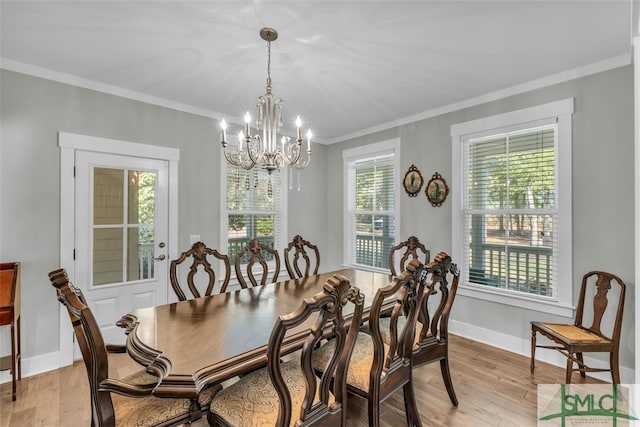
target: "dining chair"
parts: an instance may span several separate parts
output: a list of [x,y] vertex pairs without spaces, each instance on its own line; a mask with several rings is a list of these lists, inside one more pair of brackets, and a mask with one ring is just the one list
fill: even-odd
[[[391,248],[389,252],[388,262],[392,277],[405,270],[405,266],[411,259],[419,259],[424,256],[424,261],[421,262],[426,265],[430,259],[430,251],[419,240],[416,236],[410,236],[408,239]],[[396,254],[400,257],[398,261],[396,261]],[[402,252],[402,255],[400,256],[400,252]]]
[[[417,367],[439,361],[443,381],[452,404],[458,407],[458,401],[455,393],[450,371],[448,337],[448,319],[456,296],[460,271],[457,265],[453,263],[451,258],[446,252],[439,252],[432,261],[424,267],[428,275],[416,326],[416,331],[413,350],[413,366]],[[391,339],[389,331],[390,323],[388,318],[382,318],[380,322],[383,341],[389,346]],[[399,326],[407,320],[404,316],[399,318]]]
[[[267,245],[262,243],[258,238],[254,238],[235,255],[235,262],[234,262],[236,277],[242,288],[248,288],[250,283],[252,287],[261,286],[267,283],[276,283],[280,270],[280,260],[278,251]],[[270,275],[270,267],[268,262],[273,261],[273,268]],[[243,272],[243,267],[246,273],[246,278]]]
[[[312,297],[303,300],[296,310],[277,319],[273,327],[267,346],[267,367],[252,372],[244,376],[237,382],[223,389],[212,399],[208,420],[211,426],[274,426],[281,427],[294,425],[299,427],[320,424],[346,426],[346,373],[357,335],[357,328],[349,328],[349,324],[360,324],[365,298],[358,288],[352,286],[346,277],[336,274],[327,280],[322,290]],[[312,359],[320,341],[327,336],[332,336],[333,347],[331,352],[326,352],[326,361],[324,373],[320,378],[316,378],[312,366]],[[302,349],[293,353],[285,338],[292,333],[302,334],[306,337]],[[345,314],[350,312],[353,308],[351,321],[345,321]]]
[[[614,274],[602,271],[590,271],[583,276],[573,324],[533,321],[531,323],[531,373],[534,373],[536,348],[544,348],[557,350],[567,358],[565,378],[567,384],[571,383],[571,376],[574,371],[579,371],[581,376],[585,377],[587,372],[611,372],[612,382],[620,385],[619,362],[619,351],[626,286],[623,280]],[[585,364],[583,354],[589,352],[602,352],[609,353],[609,368],[594,368]],[[537,332],[555,343],[551,345],[538,345],[536,338]],[[587,300],[591,300],[592,310],[586,310]],[[590,327],[584,317],[592,319]]]
[[290,278],[293,279],[307,277],[318,273],[320,262],[320,254],[317,246],[304,239],[301,235],[296,235],[284,250],[284,256],[286,268]]
[[188,423],[202,417],[202,406],[207,407],[217,388],[210,388],[192,399],[155,398],[152,393],[159,381],[159,370],[154,370],[152,366],[147,370],[141,369],[122,379],[109,378],[109,369],[108,352],[125,352],[125,346],[106,345],[92,311],[83,301],[82,293],[70,283],[66,272],[63,268],[49,272],[49,278],[56,291],[58,299],[66,308],[87,370],[92,412],[92,426],[168,426]]
[[[226,254],[221,254],[218,250],[209,248],[202,242],[199,241],[194,243],[190,249],[184,252],[176,259],[171,261],[170,266],[170,283],[178,299],[183,301],[188,299],[183,288],[185,283],[181,284],[183,278],[186,283],[186,287],[194,298],[198,298],[202,296],[210,296],[214,291],[215,286],[218,279],[211,263],[207,257],[210,256],[222,262],[224,270],[224,275],[218,293],[225,293],[230,279],[231,271],[229,259]],[[197,286],[202,283],[207,285],[202,295]],[[202,273],[200,276],[206,277],[206,281],[198,281],[198,272]],[[187,265],[190,258],[191,262],[186,273]]]
[[[369,426],[376,427],[380,426],[380,404],[401,388],[403,392],[407,424],[412,427],[422,425],[414,394],[413,379],[412,348],[418,314],[418,308],[422,301],[425,284],[425,272],[423,264],[417,259],[413,259],[406,267],[402,274],[394,277],[388,285],[378,289],[372,302],[368,323],[369,333],[359,329],[353,354],[349,365],[347,377],[347,392],[367,401]],[[327,355],[331,354],[335,340],[329,340],[314,353],[313,367],[318,372],[324,372],[327,365]],[[389,345],[383,342],[380,321],[385,318],[389,320],[391,339]],[[400,325],[398,320],[403,317],[408,319]],[[385,313],[389,313],[387,317],[382,317]]]

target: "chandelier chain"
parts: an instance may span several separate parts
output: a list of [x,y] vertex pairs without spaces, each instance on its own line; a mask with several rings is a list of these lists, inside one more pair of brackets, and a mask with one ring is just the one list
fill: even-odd
[[267,81],[266,86],[267,94],[271,94],[271,41],[267,41]]

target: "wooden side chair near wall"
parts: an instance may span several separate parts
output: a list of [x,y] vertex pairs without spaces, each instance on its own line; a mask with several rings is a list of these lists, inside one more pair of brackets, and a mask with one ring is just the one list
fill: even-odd
[[10,325],[11,354],[0,358],[0,371],[6,370],[10,370],[12,381],[12,401],[16,401],[17,391],[17,380],[21,379],[21,314],[21,295],[20,262],[13,262],[9,263],[0,263],[0,326]]
[[[624,282],[616,275],[601,271],[591,271],[583,276],[573,325],[536,321],[531,322],[532,331],[531,340],[531,374],[535,368],[535,348],[547,348],[557,350],[567,358],[566,371],[566,383],[570,384],[573,371],[579,371],[581,376],[585,377],[587,372],[611,372],[612,382],[616,384],[620,384],[619,363],[619,351],[626,286]],[[609,368],[596,368],[587,366],[584,362],[583,354],[589,352],[602,352],[609,353]],[[537,332],[552,341],[554,345],[538,345],[536,339]],[[585,317],[592,319],[590,327]],[[587,309],[590,300],[592,310]]]
[[296,235],[284,250],[284,256],[286,268],[290,278],[293,279],[307,277],[318,273],[320,262],[320,254],[317,246],[304,239],[301,235]]
[[[408,426],[422,426],[415,398],[413,386],[412,346],[419,312],[418,308],[423,299],[425,283],[424,266],[419,260],[414,259],[407,265],[406,269],[401,275],[394,277],[390,284],[379,289],[373,299],[368,323],[370,332],[359,331],[347,375],[347,392],[367,400],[369,426],[376,427],[380,426],[380,404],[399,389],[403,390],[406,415]],[[330,340],[314,353],[313,367],[318,371],[325,373],[328,361],[327,354],[331,354],[335,340]],[[389,345],[383,342],[380,323],[382,313],[389,313],[387,318],[392,332]],[[398,320],[403,317],[408,319],[400,325]],[[385,309],[392,305],[390,310]]]
[[[299,427],[321,424],[332,426],[346,426],[346,373],[357,335],[357,328],[349,328],[342,313],[348,302],[353,308],[352,322],[359,324],[362,315],[364,299],[362,293],[343,276],[336,274],[325,283],[322,291],[310,298],[304,300],[294,312],[279,317],[272,330],[267,349],[267,367],[251,372],[221,391],[213,398],[208,416],[210,425],[255,427],[269,426],[286,427],[295,425]],[[326,352],[327,364],[323,376],[317,380],[310,362],[321,338],[328,335],[334,336],[332,352]],[[296,330],[303,323],[310,325],[306,330],[306,338],[301,351],[291,354],[283,340],[289,331]]]
[[[216,283],[221,277],[223,277],[219,289],[216,293],[225,293],[230,279],[231,271],[230,263],[227,255],[222,254],[215,249],[208,248],[203,242],[195,242],[190,249],[184,252],[176,259],[171,261],[170,266],[170,279],[171,285],[179,300],[182,301],[188,299],[185,293],[185,289],[189,290],[193,298],[198,298],[202,296],[210,296],[214,291]],[[224,269],[224,276],[217,276],[211,262],[216,260],[221,261]],[[199,283],[198,278],[199,272],[201,277],[206,277],[206,281]],[[198,289],[199,284],[205,284],[202,294]],[[189,260],[188,273],[186,273],[187,267]]]
[[[239,252],[236,254],[234,264],[237,279],[242,288],[261,286],[267,283],[272,283],[276,282],[280,271],[280,260],[278,251],[265,244],[261,243],[259,239],[254,238]],[[274,260],[274,267],[270,275],[268,262]],[[258,283],[258,276],[260,280]]]
[[[389,266],[392,276],[396,276],[405,270],[405,265],[413,259],[420,259],[424,257],[423,264],[427,264],[430,259],[430,251],[419,240],[416,236],[411,236],[405,241],[401,242],[397,245],[391,248],[389,252]],[[399,256],[399,260],[395,258]]]
[[90,309],[83,301],[81,292],[70,283],[65,270],[61,269],[50,272],[49,277],[57,293],[58,299],[66,308],[82,354],[88,376],[92,413],[92,426],[165,426],[186,424],[201,417],[203,404],[207,408],[215,389],[209,389],[193,399],[171,399],[152,396],[152,392],[159,380],[158,375],[152,375],[143,369],[121,379],[109,378],[108,350],[124,351],[124,346],[107,346],[104,342],[98,324]]

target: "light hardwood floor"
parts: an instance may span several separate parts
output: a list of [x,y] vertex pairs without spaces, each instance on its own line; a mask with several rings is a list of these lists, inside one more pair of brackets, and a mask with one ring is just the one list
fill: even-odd
[[[451,336],[450,361],[454,385],[460,405],[456,408],[451,405],[441,378],[439,363],[415,369],[414,384],[418,404],[424,426],[471,426],[475,427],[492,426],[536,426],[537,384],[554,384],[564,382],[564,369],[540,362],[536,363],[536,373],[532,376],[529,372],[529,358],[456,336]],[[78,362],[73,365],[50,372],[22,379],[18,386],[18,397],[16,402],[11,402],[11,383],[0,384],[0,427],[71,426],[90,426],[90,409],[86,372],[82,363]],[[406,426],[402,391],[398,391],[381,405],[382,426]],[[353,397],[349,402],[348,426],[368,426],[366,407],[363,401]],[[114,376],[121,376],[137,368],[127,356],[114,354],[110,360]],[[586,381],[574,373],[573,381],[595,383],[601,382],[587,377]],[[191,425],[199,427],[208,426],[204,418]]]

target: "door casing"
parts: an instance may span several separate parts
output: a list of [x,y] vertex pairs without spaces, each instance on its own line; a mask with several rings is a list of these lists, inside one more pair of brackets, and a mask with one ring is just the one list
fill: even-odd
[[[175,148],[163,147],[98,137],[62,132],[58,132],[58,144],[61,150],[60,173],[60,267],[66,269],[71,281],[75,281],[75,266],[73,253],[75,248],[75,183],[74,172],[76,151],[89,151],[162,160],[167,161],[169,178],[167,258],[172,259],[177,256],[178,212],[178,172],[179,150]],[[66,366],[73,363],[74,355],[73,330],[68,318],[66,311],[59,305],[59,338],[60,342],[59,351],[58,366]]]

